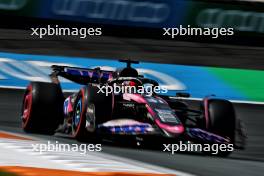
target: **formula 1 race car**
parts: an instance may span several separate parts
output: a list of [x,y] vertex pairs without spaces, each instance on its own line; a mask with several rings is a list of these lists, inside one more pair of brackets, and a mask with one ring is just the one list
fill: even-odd
[[[52,65],[52,75],[63,77],[83,86],[79,91],[68,96],[65,96],[58,80],[51,83],[41,82],[31,82],[28,86],[24,95],[21,115],[22,121],[22,127],[25,131],[31,133],[52,134],[59,132],[68,134],[80,141],[91,140],[95,140],[105,136],[134,136],[136,141],[143,143],[153,143],[159,141],[169,141],[175,143],[178,141],[185,141],[202,144],[232,144],[238,148],[243,148],[245,139],[244,130],[241,125],[241,121],[236,117],[232,103],[226,100],[206,96],[200,104],[200,110],[191,109],[188,104],[179,97],[188,97],[188,93],[179,93],[174,97],[158,94],[154,90],[159,84],[154,80],[146,78],[138,74],[137,70],[131,67],[132,62],[135,64],[139,62],[128,60],[120,60],[127,63],[127,67],[113,71],[108,71],[97,68],[91,69]],[[113,92],[114,86],[119,86],[126,92]],[[151,89],[153,94],[144,93],[144,85]],[[227,156],[231,151],[218,152],[220,156]],[[126,90],[131,87],[134,88],[132,93]],[[136,91],[142,88],[141,92]]]

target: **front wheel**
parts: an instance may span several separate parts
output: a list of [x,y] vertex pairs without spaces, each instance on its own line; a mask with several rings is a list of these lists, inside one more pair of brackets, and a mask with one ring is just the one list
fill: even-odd
[[[235,141],[236,121],[236,117],[234,108],[231,102],[230,102],[226,100],[218,99],[205,99],[204,102],[204,106],[205,126],[206,130],[213,133],[221,136],[227,139],[229,139],[229,146],[232,145],[234,146]],[[231,151],[219,151],[218,156],[227,156],[233,152]]]

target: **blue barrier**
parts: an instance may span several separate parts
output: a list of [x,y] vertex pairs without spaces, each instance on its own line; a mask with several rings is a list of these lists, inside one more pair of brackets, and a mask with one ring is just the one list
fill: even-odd
[[172,26],[183,24],[183,22],[187,6],[186,5],[186,1],[166,0],[99,0],[46,0],[39,3],[39,9],[38,16],[41,18],[55,19],[60,20],[82,22],[91,23],[132,26],[149,27],[158,27],[156,28]]
[[[192,97],[197,98],[202,98],[207,95],[214,94],[218,97],[239,100],[247,100],[247,97],[227,83],[220,79],[215,75],[211,73],[204,67],[186,66],[143,62],[134,66],[138,71],[146,77],[157,80],[160,84],[167,87],[169,91],[168,94],[174,96],[177,91],[181,91],[183,90],[191,93]],[[33,55],[22,54],[0,53],[0,87],[21,88],[25,88],[29,81],[49,81],[48,75],[51,71],[49,66],[53,64],[76,66],[91,68],[99,66],[103,66],[104,69],[113,70],[119,67],[124,67],[124,64],[117,61],[100,59],[90,58],[68,57]],[[70,91],[79,89],[80,86],[62,78],[62,87],[66,90]]]

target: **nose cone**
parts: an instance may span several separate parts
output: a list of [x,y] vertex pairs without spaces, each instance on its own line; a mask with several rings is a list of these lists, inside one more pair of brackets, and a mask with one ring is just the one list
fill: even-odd
[[157,118],[156,121],[155,121],[158,126],[162,129],[169,133],[176,135],[179,135],[183,133],[184,132],[184,128],[182,124],[172,125],[167,124],[160,122]]

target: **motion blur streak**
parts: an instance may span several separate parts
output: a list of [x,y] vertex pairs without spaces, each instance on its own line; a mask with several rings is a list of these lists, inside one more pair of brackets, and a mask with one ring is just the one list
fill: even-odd
[[[170,12],[170,8],[168,4],[164,3],[155,3],[150,1],[138,2],[133,1],[129,0],[107,1],[89,0],[55,0],[52,8],[53,12],[57,15],[74,16],[78,17],[79,16],[87,18],[99,19],[112,20],[122,21],[123,20],[134,22],[157,23],[161,23],[166,21],[168,17]],[[145,14],[141,13],[145,10]]]
[[198,25],[202,26],[203,27],[212,27],[233,26],[235,30],[241,31],[254,32],[264,33],[264,13],[260,13],[249,11],[234,10],[214,9],[205,9],[200,12],[196,20]]
[[82,176],[174,176],[170,174],[158,174],[148,173],[150,174],[143,173],[139,173],[119,172],[88,172],[68,171],[51,169],[38,168],[28,167],[11,166],[1,167],[0,165],[0,171],[2,170],[8,172],[17,174],[20,176],[29,176],[27,175],[36,176],[45,176],[49,175],[64,176],[71,176],[75,175]]

